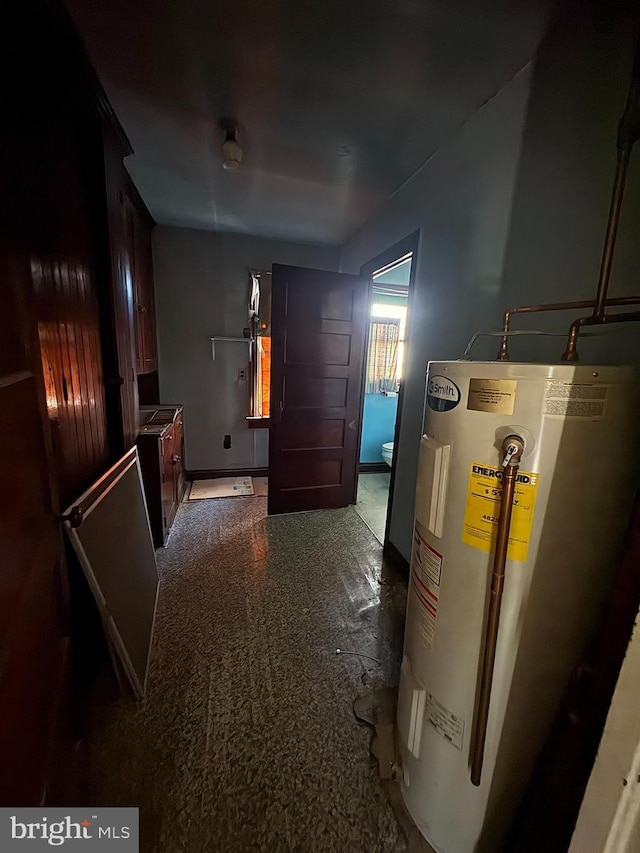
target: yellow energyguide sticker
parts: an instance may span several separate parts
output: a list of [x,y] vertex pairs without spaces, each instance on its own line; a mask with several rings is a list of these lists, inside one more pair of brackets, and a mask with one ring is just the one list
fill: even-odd
[[[500,504],[501,484],[503,469],[478,462],[472,462],[469,477],[462,538],[463,542],[482,551],[490,552],[494,549]],[[518,470],[510,530],[507,558],[519,562],[526,562],[533,520],[539,474]]]

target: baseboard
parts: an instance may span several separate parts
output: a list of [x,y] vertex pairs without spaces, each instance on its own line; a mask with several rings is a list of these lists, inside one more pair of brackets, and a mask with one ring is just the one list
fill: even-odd
[[387,539],[383,549],[383,557],[408,583],[410,571],[410,566],[408,562],[395,546]]
[[390,472],[391,468],[384,462],[360,462],[359,465],[359,473],[379,473]]
[[199,469],[185,472],[186,476],[189,480],[212,479],[237,476],[236,477],[248,476],[257,477],[264,477],[268,476],[268,467],[262,467],[260,468],[246,468],[224,469]]

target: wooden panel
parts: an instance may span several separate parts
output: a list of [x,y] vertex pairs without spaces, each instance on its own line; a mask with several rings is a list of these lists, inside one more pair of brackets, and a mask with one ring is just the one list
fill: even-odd
[[272,327],[271,416],[269,458],[269,513],[344,506],[353,501],[358,448],[357,443],[368,299],[368,279],[335,273],[274,265],[272,280]]
[[165,544],[186,486],[183,461],[183,411],[179,409],[172,424],[160,433],[142,433],[137,441],[148,511],[154,543],[158,548]]
[[174,433],[172,427],[161,440],[162,476],[163,480],[162,485],[162,505],[165,541],[172,524],[177,510],[176,497],[177,490],[175,478],[174,451]]
[[295,467],[288,467],[280,480],[280,486],[283,490],[332,486],[340,487],[342,471],[342,463],[340,459],[328,460],[307,458],[298,461]]
[[[5,453],[0,472],[0,550],[2,554],[2,570],[0,574],[0,754],[2,758],[0,777],[0,803],[16,805],[36,805],[43,797],[49,751],[56,724],[56,709],[64,672],[65,635],[68,631],[68,614],[65,606],[66,590],[60,568],[61,554],[60,531],[53,522],[45,439],[42,426],[39,379],[34,372],[24,372],[0,376],[0,427]],[[15,316],[6,318],[20,327]]]
[[340,419],[325,420],[319,419],[315,420],[305,421],[298,420],[293,422],[281,423],[281,446],[283,451],[299,449],[342,447],[344,442],[344,421]]
[[149,519],[155,547],[160,547],[164,545],[165,535],[163,520],[163,466],[159,439],[156,435],[141,434],[138,438],[137,443]]
[[125,188],[126,206],[127,240],[135,299],[136,357],[136,370],[139,375],[157,370],[157,350],[152,251],[152,230],[154,223],[136,188],[129,178]]
[[37,395],[36,376],[30,375],[25,378],[0,389],[0,430],[5,451],[3,464],[0,469],[7,488],[0,489],[0,516],[5,522],[2,528],[2,594],[0,598],[0,634],[14,615],[15,602],[20,596],[28,573],[28,569],[36,559],[40,544],[39,535],[34,533],[50,523],[50,516],[44,449]]
[[336,407],[344,407],[346,404],[348,383],[346,378],[334,378],[293,374],[286,377],[283,382],[283,391],[281,395],[285,407],[293,409],[325,407],[331,408]]
[[144,344],[142,361],[143,373],[148,373],[157,370],[157,345],[155,299],[154,291],[151,229],[141,220],[139,230],[139,240],[137,248],[140,268],[143,276],[142,287],[145,311],[143,320],[144,326]]
[[[45,800],[58,764],[70,766],[70,742],[77,740],[81,689],[73,678],[69,652],[70,638],[79,623],[70,624],[68,581],[59,527],[55,520],[62,500],[74,496],[107,466],[108,448],[102,360],[113,334],[106,330],[103,297],[108,287],[105,187],[101,119],[109,112],[92,69],[60,3],[47,0],[26,0],[8,7],[3,18],[3,49],[0,54],[3,101],[2,164],[0,171],[0,272],[3,328],[0,337],[0,432],[5,456],[0,471],[0,803],[36,806]],[[90,683],[97,654],[84,632],[78,629],[79,647],[90,646],[83,675]]]
[[[315,324],[322,320],[340,321],[349,323],[353,322],[354,300],[354,294],[347,290],[335,290],[323,287],[321,283],[316,290],[306,288],[300,289],[294,285],[287,291],[286,314],[293,320],[299,320],[308,328],[310,324]],[[321,276],[321,272],[317,271]]]
[[135,347],[135,307],[132,279],[131,261],[128,248],[125,198],[124,191],[127,178],[122,161],[122,150],[112,131],[107,127],[104,136],[104,161],[109,244],[110,276],[111,287],[109,313],[111,319],[110,340],[106,342],[115,347],[112,352],[106,382],[108,398],[111,402],[111,410],[114,414],[110,422],[113,437],[112,444],[112,456],[120,456],[136,442],[139,426],[138,391],[136,376]]
[[181,411],[176,418],[174,425],[174,478],[176,491],[175,496],[176,510],[182,500],[186,489],[186,479],[184,471],[184,447],[183,424],[183,416]]
[[146,405],[158,405],[160,402],[159,379],[157,370],[147,373],[139,374],[137,379],[139,402],[141,406]]
[[288,364],[307,364],[348,365],[350,358],[351,335],[347,334],[339,334],[323,332],[311,332],[302,328],[288,330],[285,345],[286,351],[285,355]]
[[95,178],[90,173],[101,165],[101,140],[94,128],[77,126],[53,119],[39,129],[45,137],[49,156],[29,169],[33,195],[38,201],[38,217],[34,222],[31,246],[31,268],[33,283],[33,300],[31,308],[38,330],[43,371],[47,389],[47,409],[53,437],[61,500],[65,502],[84,489],[107,465],[109,454],[107,439],[105,399],[102,371],[101,332],[97,278],[100,261],[94,224],[97,198],[93,196]]

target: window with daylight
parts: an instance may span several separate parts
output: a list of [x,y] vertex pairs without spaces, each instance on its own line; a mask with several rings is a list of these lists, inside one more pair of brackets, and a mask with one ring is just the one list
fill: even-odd
[[366,394],[397,391],[398,370],[399,320],[385,319],[371,321],[367,366]]
[[[367,360],[366,383],[365,393],[395,393],[398,389],[398,384],[402,377],[407,306],[400,304],[388,304],[374,301],[371,307],[371,314],[369,344]],[[374,288],[374,300],[377,294]]]
[[271,339],[271,272],[250,271],[249,322],[252,342],[252,353],[249,410],[249,417],[254,418],[268,418],[270,414]]

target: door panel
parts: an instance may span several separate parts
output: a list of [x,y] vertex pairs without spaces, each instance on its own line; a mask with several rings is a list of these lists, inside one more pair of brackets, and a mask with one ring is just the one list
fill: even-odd
[[315,410],[320,407],[328,408],[345,407],[347,403],[348,380],[344,378],[320,377],[310,376],[308,370],[299,375],[291,375],[283,379],[283,387],[282,392],[284,404],[289,409],[311,408]]
[[353,500],[357,463],[361,389],[368,307],[368,279],[357,276],[274,264],[272,279],[272,329],[271,416],[269,462],[269,514],[345,506]]
[[287,335],[286,350],[287,364],[316,364],[339,365],[349,365],[351,337],[345,334],[319,333],[309,333],[303,328],[293,330]]
[[281,483],[283,490],[312,488],[316,487],[339,486],[341,481],[342,469],[342,461],[338,459],[321,459],[304,459],[297,463],[295,467],[291,466],[284,471]]
[[296,420],[292,418],[287,422],[280,425],[281,449],[285,450],[342,447],[344,440],[344,419],[319,419],[314,422]]

